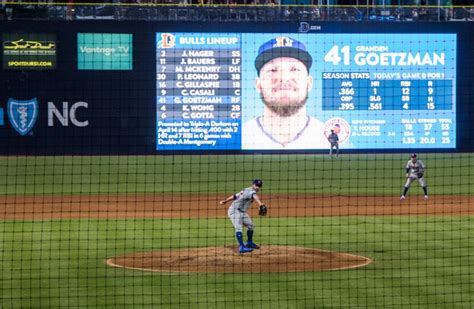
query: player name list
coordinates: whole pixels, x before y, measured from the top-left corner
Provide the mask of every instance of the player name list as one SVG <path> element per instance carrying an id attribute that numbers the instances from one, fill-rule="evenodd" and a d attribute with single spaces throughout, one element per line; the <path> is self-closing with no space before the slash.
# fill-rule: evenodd
<path id="1" fill-rule="evenodd" d="M 204 149 L 208 148 L 221 149 L 240 148 L 241 102 L 241 61 L 240 36 L 227 35 L 218 37 L 176 37 L 177 45 L 172 48 L 157 48 L 157 149 Z M 186 44 L 179 45 L 180 41 Z"/>

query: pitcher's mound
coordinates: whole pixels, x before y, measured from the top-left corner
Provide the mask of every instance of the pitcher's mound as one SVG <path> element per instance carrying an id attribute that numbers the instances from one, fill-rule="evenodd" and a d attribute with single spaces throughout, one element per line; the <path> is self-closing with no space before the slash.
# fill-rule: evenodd
<path id="1" fill-rule="evenodd" d="M 120 267 L 147 271 L 164 272 L 235 273 L 297 272 L 302 271 L 322 271 L 354 268 L 368 265 L 373 261 L 366 257 L 349 254 L 302 247 L 266 245 L 249 253 L 239 254 L 236 246 L 178 249 L 172 250 L 137 253 L 110 258 L 106 261 L 109 266 Z"/>

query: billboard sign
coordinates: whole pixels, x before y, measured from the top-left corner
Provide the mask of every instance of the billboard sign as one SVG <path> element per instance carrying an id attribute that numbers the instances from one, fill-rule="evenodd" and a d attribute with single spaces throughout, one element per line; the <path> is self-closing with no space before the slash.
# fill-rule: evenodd
<path id="1" fill-rule="evenodd" d="M 55 34 L 39 33 L 4 33 L 2 43 L 3 65 L 3 69 L 22 70 L 26 69 L 35 70 L 50 70 L 56 68 L 57 58 L 57 42 Z"/>
<path id="2" fill-rule="evenodd" d="M 132 62 L 133 58 L 132 34 L 100 33 L 77 33 L 77 48 L 78 70 L 132 70 L 133 66 Z"/>

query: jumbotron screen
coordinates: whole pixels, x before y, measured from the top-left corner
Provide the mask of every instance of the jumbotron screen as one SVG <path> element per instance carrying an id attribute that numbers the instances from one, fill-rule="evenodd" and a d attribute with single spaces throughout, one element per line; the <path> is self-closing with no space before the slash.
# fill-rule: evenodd
<path id="1" fill-rule="evenodd" d="M 328 135 L 333 133 L 337 134 L 342 149 L 403 149 L 456 148 L 456 34 L 400 33 L 367 34 L 361 33 L 212 33 L 156 33 L 157 139 L 156 150 L 280 150 L 329 149 Z"/>

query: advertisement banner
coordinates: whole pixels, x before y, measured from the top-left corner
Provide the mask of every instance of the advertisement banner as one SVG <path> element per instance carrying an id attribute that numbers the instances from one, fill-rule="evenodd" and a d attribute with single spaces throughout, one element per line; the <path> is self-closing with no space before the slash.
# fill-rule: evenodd
<path id="1" fill-rule="evenodd" d="M 78 70 L 132 70 L 133 66 L 132 62 L 133 58 L 132 34 L 97 33 L 78 33 L 77 40 Z"/>
<path id="2" fill-rule="evenodd" d="M 2 36 L 3 69 L 22 70 L 28 69 L 33 70 L 50 70 L 56 68 L 57 58 L 57 42 L 55 34 L 39 33 L 4 33 Z"/>

